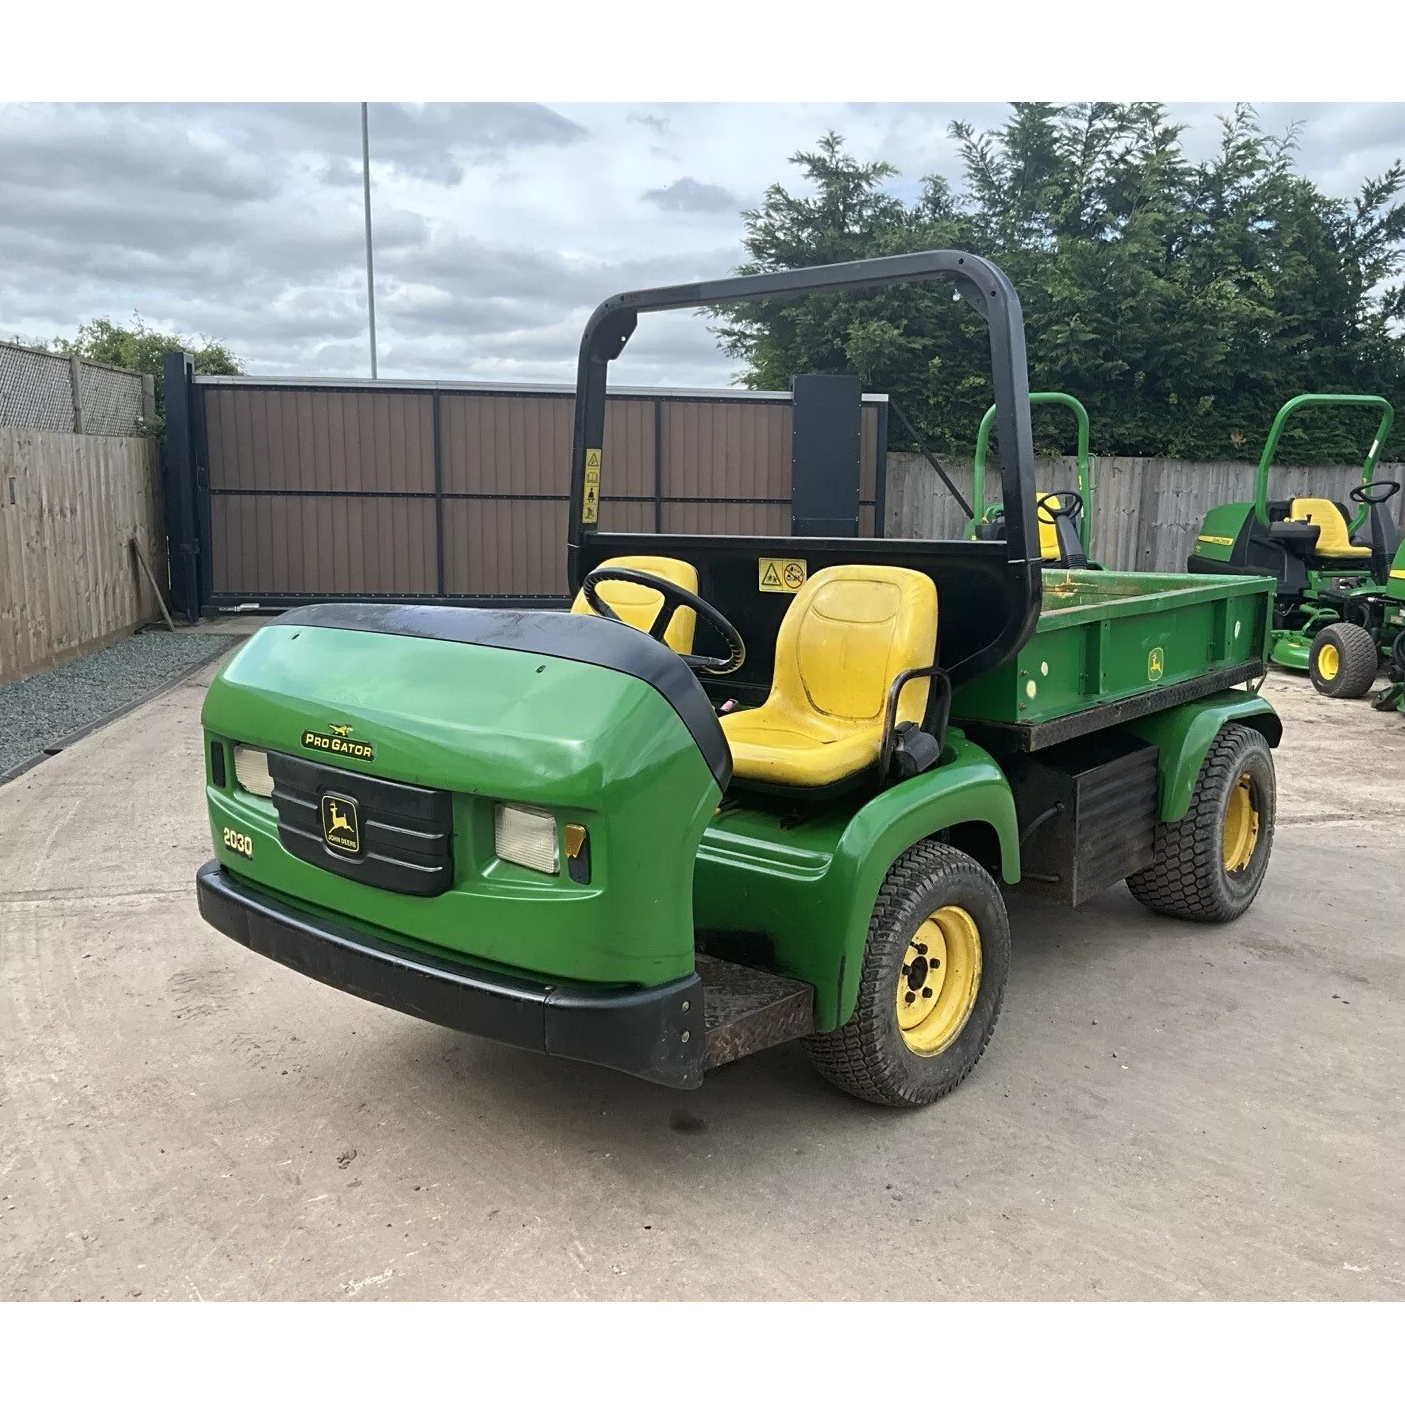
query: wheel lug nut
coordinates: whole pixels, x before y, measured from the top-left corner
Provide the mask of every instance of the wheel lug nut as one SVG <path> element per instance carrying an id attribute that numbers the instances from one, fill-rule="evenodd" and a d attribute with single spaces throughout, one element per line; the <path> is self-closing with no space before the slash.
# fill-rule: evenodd
<path id="1" fill-rule="evenodd" d="M 914 1002 L 915 996 L 913 992 L 910 991 L 905 994 L 905 1003 L 910 1004 Z"/>
<path id="2" fill-rule="evenodd" d="M 932 992 L 930 988 L 924 987 L 922 993 L 924 998 L 931 998 Z"/>
<path id="3" fill-rule="evenodd" d="M 928 946 L 924 943 L 916 943 L 916 949 L 919 955 L 925 956 L 928 951 Z"/>
<path id="4" fill-rule="evenodd" d="M 911 964 L 904 964 L 901 969 L 901 973 L 905 976 L 911 973 Z"/>

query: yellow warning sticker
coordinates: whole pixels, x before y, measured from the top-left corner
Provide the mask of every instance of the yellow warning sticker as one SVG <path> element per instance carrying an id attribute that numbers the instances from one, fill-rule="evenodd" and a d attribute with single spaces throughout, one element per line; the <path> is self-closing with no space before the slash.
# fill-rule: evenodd
<path id="1" fill-rule="evenodd" d="M 1235 539 L 1227 536 L 1202 534 L 1198 536 L 1197 540 L 1204 543 L 1225 546 L 1233 546 Z"/>
<path id="2" fill-rule="evenodd" d="M 804 559 L 782 558 L 758 558 L 758 578 L 759 590 L 763 592 L 796 593 L 807 580 L 807 563 Z"/>
<path id="3" fill-rule="evenodd" d="M 584 490 L 582 508 L 582 522 L 588 524 L 598 523 L 599 507 L 599 489 L 601 469 L 601 449 L 587 449 L 584 474 Z"/>

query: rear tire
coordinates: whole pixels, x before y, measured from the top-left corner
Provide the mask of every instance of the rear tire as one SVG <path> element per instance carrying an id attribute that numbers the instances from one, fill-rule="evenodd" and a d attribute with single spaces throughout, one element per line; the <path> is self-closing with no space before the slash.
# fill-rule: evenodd
<path id="1" fill-rule="evenodd" d="M 1346 698 L 1363 697 L 1374 684 L 1379 664 L 1379 651 L 1375 640 L 1366 629 L 1354 623 L 1339 623 L 1322 628 L 1313 638 L 1308 657 L 1309 676 L 1316 690 L 1328 696 Z"/>
<path id="2" fill-rule="evenodd" d="M 1240 916 L 1252 903 L 1262 883 L 1271 853 L 1276 809 L 1276 779 L 1271 751 L 1261 732 L 1233 722 L 1223 727 L 1212 743 L 1199 772 L 1188 811 L 1182 820 L 1156 824 L 1153 865 L 1127 878 L 1128 889 L 1139 902 L 1155 912 L 1201 922 L 1228 922 Z"/>
<path id="3" fill-rule="evenodd" d="M 995 1030 L 1008 973 L 1010 946 L 1008 919 L 999 889 L 985 869 L 962 850 L 925 839 L 902 854 L 890 869 L 875 903 L 867 937 L 855 1010 L 844 1027 L 805 1039 L 806 1051 L 820 1075 L 855 1097 L 887 1107 L 925 1106 L 953 1090 L 975 1067 Z"/>

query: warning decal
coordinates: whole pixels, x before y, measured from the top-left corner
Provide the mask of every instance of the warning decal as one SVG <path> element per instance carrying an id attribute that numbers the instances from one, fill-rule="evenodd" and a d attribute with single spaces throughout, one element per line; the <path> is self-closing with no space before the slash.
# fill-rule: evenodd
<path id="1" fill-rule="evenodd" d="M 601 449 L 587 449 L 586 454 L 584 476 L 584 490 L 582 508 L 582 522 L 588 524 L 598 523 L 599 503 L 599 490 L 601 467 Z"/>
<path id="2" fill-rule="evenodd" d="M 782 558 L 758 558 L 758 589 L 763 592 L 793 593 L 799 590 L 807 578 L 807 563 L 804 559 Z"/>

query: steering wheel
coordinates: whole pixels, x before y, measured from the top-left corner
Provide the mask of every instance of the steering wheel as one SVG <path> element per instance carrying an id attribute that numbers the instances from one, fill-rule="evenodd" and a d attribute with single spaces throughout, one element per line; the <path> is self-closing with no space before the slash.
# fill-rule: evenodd
<path id="1" fill-rule="evenodd" d="M 621 567 L 601 566 L 589 573 L 582 583 L 582 592 L 586 601 L 599 616 L 624 624 L 618 614 L 599 595 L 597 586 L 608 581 L 620 581 L 656 591 L 662 595 L 663 602 L 648 632 L 651 638 L 661 642 L 677 610 L 686 607 L 713 626 L 722 636 L 730 651 L 727 659 L 691 654 L 679 654 L 680 658 L 694 671 L 717 676 L 734 673 L 743 665 L 746 655 L 745 644 L 735 626 L 715 608 L 695 594 L 667 579 L 645 572 Z"/>
<path id="2" fill-rule="evenodd" d="M 1378 480 L 1368 484 L 1359 485 L 1350 491 L 1349 496 L 1355 502 L 1370 505 L 1377 505 L 1386 502 L 1400 490 L 1399 482 L 1388 480 Z"/>
<path id="3" fill-rule="evenodd" d="M 1083 512 L 1083 499 L 1078 492 L 1069 490 L 1056 493 L 1045 493 L 1038 496 L 1036 507 L 1036 514 L 1045 514 L 1044 520 L 1051 523 L 1060 517 L 1077 518 Z"/>

